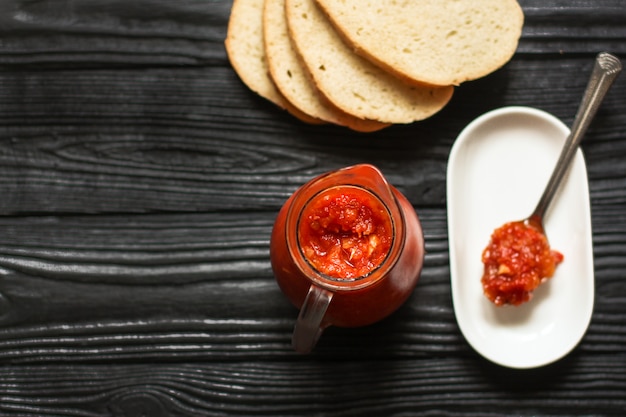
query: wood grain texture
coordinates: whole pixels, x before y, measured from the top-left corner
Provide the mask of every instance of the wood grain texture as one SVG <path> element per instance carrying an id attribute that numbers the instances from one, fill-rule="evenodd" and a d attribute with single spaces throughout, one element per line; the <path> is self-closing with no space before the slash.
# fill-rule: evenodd
<path id="1" fill-rule="evenodd" d="M 363 135 L 333 126 L 307 126 L 247 90 L 230 67 L 223 45 L 231 2 L 215 0 L 80 0 L 42 1 L 10 0 L 0 2 L 0 416 L 163 416 L 286 415 L 477 416 L 624 416 L 626 407 L 626 77 L 619 78 L 583 142 L 590 183 L 597 296 L 591 326 L 579 346 L 564 359 L 541 369 L 517 372 L 488 363 L 468 347 L 456 323 L 450 294 L 445 175 L 449 151 L 460 130 L 476 116 L 499 106 L 522 105 L 542 108 L 570 125 L 597 52 L 605 50 L 626 56 L 626 5 L 620 0 L 521 0 L 527 18 L 518 52 L 509 64 L 487 77 L 458 87 L 450 105 L 428 121 Z M 375 163 L 415 206 L 424 227 L 427 251 L 424 269 L 415 293 L 399 311 L 380 323 L 360 329 L 328 329 L 312 356 L 295 355 L 289 344 L 296 313 L 275 284 L 269 261 L 269 236 L 275 215 L 287 197 L 300 185 L 317 174 L 359 162 Z"/>
<path id="2" fill-rule="evenodd" d="M 622 376 L 611 381 L 606 380 L 606 374 L 614 372 L 603 364 L 589 360 L 568 360 L 566 376 L 554 377 L 564 369 L 552 367 L 532 373 L 535 382 L 531 388 L 511 378 L 503 378 L 489 366 L 476 361 L 431 359 L 427 361 L 364 361 L 328 362 L 295 361 L 278 363 L 257 361 L 215 364 L 141 365 L 74 366 L 54 365 L 43 371 L 38 367 L 9 367 L 0 387 L 6 395 L 1 410 L 7 413 L 36 413 L 43 416 L 60 415 L 85 415 L 164 416 L 197 415 L 216 416 L 231 415 L 423 415 L 462 416 L 503 416 L 503 410 L 515 410 L 516 415 L 572 415 L 565 412 L 576 402 L 580 415 L 618 415 L 619 409 L 607 397 L 618 394 L 626 388 L 622 365 Z M 38 388 L 35 392 L 17 389 L 14 381 L 22 381 Z"/>

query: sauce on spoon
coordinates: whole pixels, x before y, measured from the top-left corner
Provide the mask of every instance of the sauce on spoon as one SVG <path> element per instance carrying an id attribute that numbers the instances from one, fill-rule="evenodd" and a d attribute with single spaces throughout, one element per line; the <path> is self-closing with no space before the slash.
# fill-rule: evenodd
<path id="1" fill-rule="evenodd" d="M 482 253 L 482 261 L 485 265 L 484 274 L 481 280 L 484 293 L 488 299 L 498 306 L 507 304 L 514 305 L 519 305 L 530 300 L 535 289 L 554 274 L 557 265 L 563 261 L 563 256 L 560 252 L 551 249 L 545 234 L 527 222 L 516 221 L 508 223 L 495 230 L 491 237 L 491 241 Z"/>

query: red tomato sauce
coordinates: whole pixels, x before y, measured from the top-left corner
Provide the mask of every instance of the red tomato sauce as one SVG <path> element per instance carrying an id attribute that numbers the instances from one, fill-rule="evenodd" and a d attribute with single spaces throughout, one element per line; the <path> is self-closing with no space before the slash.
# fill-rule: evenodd
<path id="1" fill-rule="evenodd" d="M 318 271 L 328 276 L 341 279 L 352 279 L 365 276 L 381 264 L 390 250 L 393 239 L 393 227 L 389 212 L 379 199 L 364 189 L 352 186 L 342 186 L 329 189 L 314 197 L 303 210 L 299 221 L 298 238 L 301 251 L 309 263 Z"/>
<path id="2" fill-rule="evenodd" d="M 557 251 L 551 249 L 545 235 L 535 228 L 522 222 L 510 222 L 495 230 L 488 245 L 483 251 L 482 258 L 484 265 L 484 274 L 481 280 L 484 292 L 488 299 L 499 306 L 508 304 L 513 305 L 519 305 L 530 300 L 533 291 L 543 282 L 553 276 L 557 265 L 563 261 L 563 255 Z"/>

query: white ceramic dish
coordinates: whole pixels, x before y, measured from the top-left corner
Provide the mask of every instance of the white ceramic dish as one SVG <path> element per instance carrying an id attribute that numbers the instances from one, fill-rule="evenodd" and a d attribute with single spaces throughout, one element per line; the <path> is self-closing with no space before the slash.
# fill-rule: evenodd
<path id="1" fill-rule="evenodd" d="M 544 219 L 546 232 L 551 246 L 564 254 L 564 261 L 558 266 L 554 277 L 539 287 L 530 301 L 520 306 L 497 307 L 484 296 L 480 280 L 483 270 L 481 255 L 494 229 L 509 221 L 524 219 L 532 212 L 553 169 L 569 129 L 555 117 L 543 111 L 526 107 L 505 107 L 485 114 L 473 121 L 461 132 L 450 153 L 447 171 L 447 196 L 452 296 L 457 322 L 468 343 L 479 353 L 494 363 L 511 368 L 534 368 L 554 362 L 569 353 L 584 336 L 592 315 L 594 296 L 594 276 L 590 208 L 587 173 L 582 151 L 578 151 L 567 174 Z"/>

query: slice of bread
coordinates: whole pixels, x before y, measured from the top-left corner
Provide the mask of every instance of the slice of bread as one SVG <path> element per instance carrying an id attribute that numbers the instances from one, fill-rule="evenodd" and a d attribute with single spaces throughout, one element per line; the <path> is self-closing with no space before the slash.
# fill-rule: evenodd
<path id="1" fill-rule="evenodd" d="M 433 85 L 455 85 L 487 75 L 505 64 L 516 51 L 524 20 L 523 12 L 516 0 L 421 0 L 417 1 L 381 0 L 315 0 L 325 14 L 354 50 L 392 73 L 411 81 Z"/>
<path id="2" fill-rule="evenodd" d="M 348 127 L 354 130 L 367 132 L 381 129 L 389 125 L 349 114 L 334 107 L 321 97 L 309 78 L 292 45 L 287 28 L 287 23 L 285 15 L 285 0 L 265 0 L 263 15 L 263 33 L 265 48 L 270 75 L 278 89 L 288 101 L 305 113 L 324 121 Z"/>
<path id="3" fill-rule="evenodd" d="M 289 103 L 276 88 L 269 76 L 266 58 L 263 44 L 262 19 L 263 0 L 235 0 L 232 6 L 225 43 L 226 51 L 232 66 L 244 84 L 261 96 L 287 111 L 301 120 L 308 123 L 320 123 L 321 121 L 304 113 Z"/>
<path id="4" fill-rule="evenodd" d="M 343 41 L 313 0 L 285 0 L 285 11 L 287 18 L 289 33 L 301 61 L 306 67 L 318 90 L 333 104 L 344 111 L 363 119 L 376 120 L 387 123 L 409 123 L 427 118 L 439 111 L 447 104 L 453 93 L 453 86 L 439 87 L 410 85 L 353 52 Z"/>

